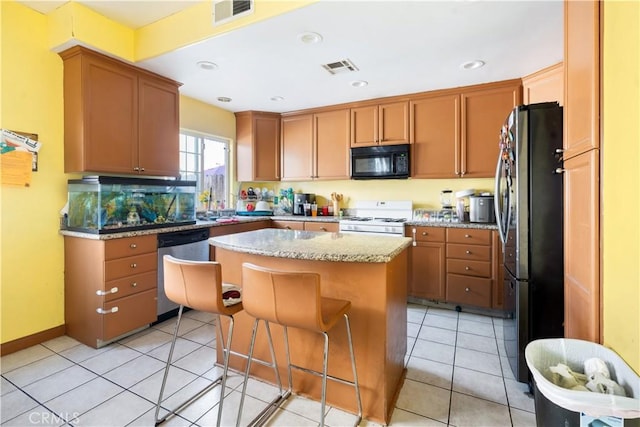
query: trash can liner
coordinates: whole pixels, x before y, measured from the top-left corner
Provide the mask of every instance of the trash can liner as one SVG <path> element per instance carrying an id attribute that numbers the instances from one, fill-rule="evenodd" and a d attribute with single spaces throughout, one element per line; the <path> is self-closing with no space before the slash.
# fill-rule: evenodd
<path id="1" fill-rule="evenodd" d="M 611 416 L 626 419 L 640 418 L 640 378 L 615 352 L 601 345 L 583 340 L 558 338 L 560 339 L 541 339 L 530 342 L 525 349 L 525 357 L 528 367 L 532 374 L 537 388 L 550 401 L 561 407 L 574 412 L 582 412 L 590 416 L 597 417 Z M 627 397 L 584 391 L 576 391 L 563 388 L 552 383 L 550 379 L 552 374 L 548 368 L 562 362 L 575 372 L 582 372 L 584 368 L 584 361 L 594 357 L 601 359 L 606 363 L 612 379 L 625 389 Z"/>

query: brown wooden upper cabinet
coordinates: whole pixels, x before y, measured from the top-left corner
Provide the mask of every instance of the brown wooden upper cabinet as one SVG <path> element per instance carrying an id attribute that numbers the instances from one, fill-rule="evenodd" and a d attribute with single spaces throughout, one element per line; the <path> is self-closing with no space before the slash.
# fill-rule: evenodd
<path id="1" fill-rule="evenodd" d="M 527 105 L 529 104 L 545 102 L 557 102 L 562 106 L 564 103 L 564 71 L 563 62 L 554 65 L 538 71 L 532 74 L 522 78 L 523 84 L 523 104 Z"/>
<path id="2" fill-rule="evenodd" d="M 410 100 L 410 141 L 412 145 L 412 178 L 447 178 L 460 177 L 477 178 L 494 177 L 498 151 L 497 143 L 501 126 L 511 110 L 521 103 L 522 91 L 521 81 L 519 79 L 454 90 L 439 91 L 424 97 Z"/>
<path id="3" fill-rule="evenodd" d="M 398 101 L 388 103 L 351 108 L 351 147 L 382 145 L 404 144 L 409 142 L 409 101 Z"/>
<path id="4" fill-rule="evenodd" d="M 595 148 L 600 148 L 600 131 L 599 127 L 600 107 L 600 2 L 594 1 L 573 2 L 567 1 L 565 5 L 565 58 L 564 63 L 565 67 L 564 140 L 564 158 L 567 159 Z"/>
<path id="5" fill-rule="evenodd" d="M 236 161 L 237 181 L 277 181 L 280 177 L 280 114 L 266 112 L 247 111 L 236 113 L 236 140 L 237 146 Z"/>
<path id="6" fill-rule="evenodd" d="M 152 176 L 179 176 L 179 83 L 111 58 L 80 46 L 75 46 L 59 54 L 64 62 L 65 172 L 91 172 L 125 174 L 136 174 Z"/>
<path id="7" fill-rule="evenodd" d="M 305 114 L 282 117 L 282 175 L 281 180 L 311 180 L 349 179 L 349 146 L 350 110 L 346 108 L 337 110 L 323 111 L 312 114 Z"/>

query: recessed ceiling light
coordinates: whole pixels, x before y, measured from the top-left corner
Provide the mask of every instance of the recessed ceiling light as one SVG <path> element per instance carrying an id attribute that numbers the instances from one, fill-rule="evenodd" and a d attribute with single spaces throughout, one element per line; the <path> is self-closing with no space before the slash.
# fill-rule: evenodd
<path id="1" fill-rule="evenodd" d="M 300 40 L 301 41 L 306 44 L 313 44 L 322 42 L 323 38 L 320 34 L 313 32 L 306 32 L 304 33 L 303 33 L 298 36 Z"/>
<path id="2" fill-rule="evenodd" d="M 353 81 L 349 84 L 354 87 L 364 87 L 368 85 L 368 81 L 358 80 L 357 81 Z"/>
<path id="3" fill-rule="evenodd" d="M 271 101 L 278 102 L 284 100 L 284 97 L 280 96 L 274 96 L 270 98 Z"/>
<path id="4" fill-rule="evenodd" d="M 479 68 L 485 65 L 485 62 L 481 60 L 472 60 L 474 61 L 469 61 L 464 63 L 460 65 L 460 68 L 467 70 L 471 70 Z"/>
<path id="5" fill-rule="evenodd" d="M 217 64 L 210 61 L 198 61 L 196 64 L 198 67 L 204 70 L 208 70 L 208 71 L 217 69 L 218 67 L 218 65 Z"/>
<path id="6" fill-rule="evenodd" d="M 232 99 L 228 97 L 219 97 L 216 99 L 220 102 L 231 102 Z"/>

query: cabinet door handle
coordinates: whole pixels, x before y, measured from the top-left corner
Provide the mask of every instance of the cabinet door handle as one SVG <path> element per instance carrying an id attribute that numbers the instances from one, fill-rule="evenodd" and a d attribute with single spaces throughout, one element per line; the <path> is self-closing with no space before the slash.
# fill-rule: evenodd
<path id="1" fill-rule="evenodd" d="M 133 263 L 129 266 L 132 268 L 137 268 L 137 264 L 135 263 Z"/>
<path id="2" fill-rule="evenodd" d="M 322 231 L 326 231 L 328 230 L 324 227 L 320 227 L 320 228 Z"/>
<path id="3" fill-rule="evenodd" d="M 137 282 L 133 282 L 132 284 L 131 282 L 131 287 L 135 288 L 136 286 L 137 288 Z"/>
<path id="4" fill-rule="evenodd" d="M 428 234 L 428 232 L 424 231 L 422 232 L 422 236 L 427 236 Z"/>
<path id="5" fill-rule="evenodd" d="M 471 238 L 471 235 L 467 234 L 465 234 L 464 237 L 467 238 Z"/>
<path id="6" fill-rule="evenodd" d="M 137 172 L 138 171 L 141 169 L 138 167 L 134 167 L 133 170 Z"/>
<path id="7" fill-rule="evenodd" d="M 116 287 L 114 287 L 107 291 L 98 290 L 96 291 L 96 295 L 100 296 L 104 296 L 109 294 L 113 294 L 118 292 L 118 288 Z"/>
<path id="8" fill-rule="evenodd" d="M 285 228 L 289 230 L 293 229 L 290 227 L 292 226 L 286 226 Z"/>
<path id="9" fill-rule="evenodd" d="M 416 228 L 412 228 L 412 246 L 417 246 L 416 236 L 417 230 Z"/>
<path id="10" fill-rule="evenodd" d="M 465 290 L 465 292 L 470 292 L 470 288 L 468 287 L 466 287 Z"/>
<path id="11" fill-rule="evenodd" d="M 554 171 L 555 174 L 561 174 L 565 172 L 566 170 L 563 168 L 556 168 Z"/>
<path id="12" fill-rule="evenodd" d="M 471 254 L 471 251 L 467 250 L 466 253 L 467 254 Z"/>
<path id="13" fill-rule="evenodd" d="M 131 245 L 130 243 L 130 248 L 134 249 L 137 248 L 137 244 L 133 243 Z"/>
<path id="14" fill-rule="evenodd" d="M 142 166 L 140 169 L 141 172 L 144 172 L 145 170 L 144 166 L 143 168 Z"/>
<path id="15" fill-rule="evenodd" d="M 115 313 L 119 310 L 117 306 L 115 307 L 114 307 L 110 310 L 104 310 L 101 308 L 97 308 L 96 310 L 98 314 L 103 314 L 103 315 Z"/>
<path id="16" fill-rule="evenodd" d="M 468 266 L 466 266 L 465 269 L 467 271 L 471 270 L 472 269 Z"/>

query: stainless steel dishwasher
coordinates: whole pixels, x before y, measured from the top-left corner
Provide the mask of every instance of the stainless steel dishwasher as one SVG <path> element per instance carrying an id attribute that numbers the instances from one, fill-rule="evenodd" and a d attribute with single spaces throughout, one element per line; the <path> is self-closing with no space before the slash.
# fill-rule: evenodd
<path id="1" fill-rule="evenodd" d="M 209 237 L 209 228 L 202 229 L 171 232 L 158 234 L 158 278 L 157 307 L 158 321 L 162 321 L 174 316 L 177 314 L 178 305 L 168 299 L 164 291 L 164 276 L 163 259 L 164 255 L 170 255 L 176 258 L 197 261 L 209 261 L 209 245 L 207 241 Z"/>

